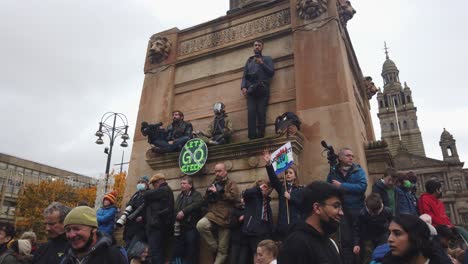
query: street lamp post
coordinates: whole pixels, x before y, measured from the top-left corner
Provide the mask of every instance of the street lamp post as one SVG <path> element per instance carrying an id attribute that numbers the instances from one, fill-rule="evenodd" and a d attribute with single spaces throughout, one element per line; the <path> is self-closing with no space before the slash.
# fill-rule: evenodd
<path id="1" fill-rule="evenodd" d="M 110 164 L 111 160 L 113 147 L 115 139 L 119 136 L 121 136 L 122 142 L 120 145 L 122 147 L 127 147 L 128 145 L 127 140 L 129 139 L 128 130 L 128 123 L 127 118 L 124 114 L 112 112 L 108 112 L 103 115 L 99 124 L 99 128 L 95 134 L 98 138 L 95 143 L 99 145 L 105 144 L 102 138 L 105 134 L 109 137 L 110 141 L 109 148 L 106 147 L 104 152 L 108 155 L 107 159 L 106 170 L 105 172 L 106 176 L 105 193 L 107 193 L 107 188 L 109 177 Z M 113 116 L 113 124 L 112 126 L 106 123 Z M 116 126 L 118 120 L 121 124 L 120 126 Z"/>

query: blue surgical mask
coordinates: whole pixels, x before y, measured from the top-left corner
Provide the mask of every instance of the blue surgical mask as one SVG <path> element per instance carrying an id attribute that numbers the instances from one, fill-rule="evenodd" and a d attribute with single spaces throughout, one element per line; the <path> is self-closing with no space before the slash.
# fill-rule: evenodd
<path id="1" fill-rule="evenodd" d="M 137 190 L 140 191 L 146 190 L 146 185 L 143 183 L 138 183 L 137 186 Z"/>

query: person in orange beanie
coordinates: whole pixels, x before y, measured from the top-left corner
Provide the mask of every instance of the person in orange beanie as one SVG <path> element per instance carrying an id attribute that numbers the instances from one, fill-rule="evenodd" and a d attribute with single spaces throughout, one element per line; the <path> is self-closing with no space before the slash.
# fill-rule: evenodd
<path id="1" fill-rule="evenodd" d="M 117 193 L 113 191 L 106 194 L 103 199 L 103 206 L 97 210 L 97 214 L 98 230 L 103 233 L 113 237 L 114 225 L 117 212 L 117 208 L 115 204 L 117 197 Z"/>

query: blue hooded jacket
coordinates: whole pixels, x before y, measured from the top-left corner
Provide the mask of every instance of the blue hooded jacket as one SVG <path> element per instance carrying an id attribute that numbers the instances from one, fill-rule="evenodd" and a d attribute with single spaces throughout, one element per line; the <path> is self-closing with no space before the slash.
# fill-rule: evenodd
<path id="1" fill-rule="evenodd" d="M 338 181 L 342 183 L 340 189 L 344 191 L 344 208 L 353 209 L 361 209 L 365 207 L 364 201 L 365 199 L 365 193 L 367 186 L 367 182 L 365 173 L 363 169 L 357 164 L 353 164 L 348 171 L 346 176 L 342 174 L 338 167 L 332 167 L 332 168 L 327 178 L 327 182 L 332 183 L 332 179 Z"/>
<path id="2" fill-rule="evenodd" d="M 115 220 L 117 212 L 117 208 L 113 205 L 111 205 L 107 207 L 103 207 L 99 208 L 96 214 L 97 218 L 98 225 L 98 229 L 99 231 L 108 235 L 111 236 L 113 235 L 114 227 Z"/>

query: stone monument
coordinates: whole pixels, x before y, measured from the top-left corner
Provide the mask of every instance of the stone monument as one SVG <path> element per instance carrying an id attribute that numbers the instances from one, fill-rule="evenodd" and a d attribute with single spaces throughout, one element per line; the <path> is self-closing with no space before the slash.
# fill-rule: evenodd
<path id="1" fill-rule="evenodd" d="M 230 10 L 227 15 L 183 30 L 173 28 L 153 35 L 150 39 L 144 67 L 144 81 L 137 121 L 137 125 L 144 121 L 155 123 L 161 121 L 167 126 L 172 110 L 181 110 L 185 115 L 185 120 L 191 122 L 195 129 L 204 129 L 212 119 L 212 104 L 221 100 L 226 106 L 227 113 L 234 122 L 233 144 L 210 147 L 208 161 L 201 173 L 192 177 L 196 187 L 203 193 L 213 178 L 213 168 L 216 162 L 225 162 L 231 178 L 239 183 L 239 188 L 244 189 L 258 178 L 267 178 L 261 156 L 262 151 L 266 148 L 272 151 L 288 141 L 292 143 L 300 181 L 305 184 L 313 180 L 324 180 L 329 170 L 326 157 L 322 152 L 320 141 L 325 140 L 337 149 L 347 146 L 353 149 L 358 162 L 367 170 L 364 146 L 366 142 L 374 140 L 374 135 L 365 84 L 346 26 L 355 12 L 347 0 L 294 0 L 254 1 L 230 0 Z M 249 141 L 247 137 L 247 110 L 246 99 L 241 95 L 240 86 L 245 60 L 253 54 L 252 45 L 257 38 L 265 41 L 264 54 L 272 57 L 275 65 L 275 75 L 271 83 L 268 112 L 266 138 Z M 124 199 L 128 200 L 139 177 L 162 172 L 166 174 L 170 186 L 177 194 L 180 188 L 178 180 L 182 174 L 177 165 L 178 153 L 156 156 L 152 155 L 148 142 L 136 127 L 126 190 Z M 286 111 L 295 112 L 301 120 L 301 133 L 289 138 L 274 136 L 274 119 Z"/>

